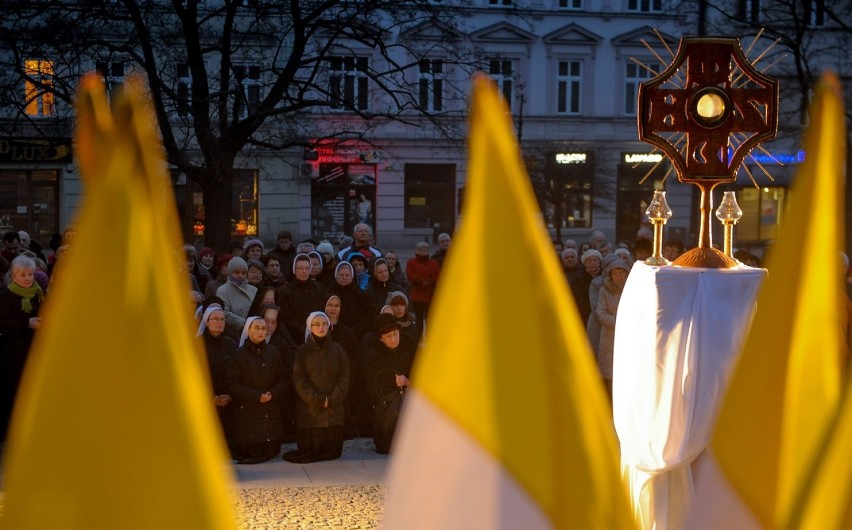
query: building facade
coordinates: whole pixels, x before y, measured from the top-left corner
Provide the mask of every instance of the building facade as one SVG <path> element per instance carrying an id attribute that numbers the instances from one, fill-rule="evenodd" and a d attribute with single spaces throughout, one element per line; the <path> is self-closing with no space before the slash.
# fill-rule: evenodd
<path id="1" fill-rule="evenodd" d="M 452 232 L 460 220 L 466 183 L 466 109 L 470 75 L 479 70 L 492 77 L 506 96 L 531 178 L 541 203 L 544 219 L 555 238 L 585 240 L 592 230 L 604 230 L 609 240 L 632 242 L 645 222 L 644 212 L 655 188 L 666 188 L 674 216 L 667 226 L 667 236 L 694 245 L 697 231 L 697 191 L 677 181 L 658 153 L 638 139 L 636 119 L 637 88 L 665 67 L 682 36 L 726 30 L 730 34 L 754 36 L 753 24 L 734 24 L 711 14 L 742 11 L 759 15 L 766 9 L 757 2 L 733 0 L 716 7 L 705 1 L 631 0 L 433 0 L 447 18 L 429 17 L 387 27 L 382 48 L 353 39 L 324 60 L 323 88 L 313 94 L 329 103 L 323 108 L 293 113 L 285 125 L 274 125 L 300 139 L 287 147 L 273 147 L 274 142 L 252 142 L 237 154 L 230 216 L 232 239 L 255 234 L 271 244 L 279 230 L 288 229 L 298 238 L 336 241 L 360 221 L 372 225 L 378 246 L 410 251 L 418 241 L 434 241 L 440 232 Z M 46 57 L 31 57 L 18 85 L 21 106 L 3 105 L 0 144 L 0 224 L 26 230 L 44 244 L 52 234 L 72 225 L 84 186 L 73 162 L 70 107 L 51 94 L 57 65 Z M 782 215 L 792 168 L 804 155 L 798 147 L 800 123 L 783 125 L 771 156 L 761 153 L 748 161 L 758 176 L 761 164 L 777 179 L 774 185 L 761 176 L 757 188 L 743 174 L 738 181 L 740 202 L 746 212 L 738 237 L 755 244 L 772 237 Z M 231 67 L 235 91 L 233 113 L 244 117 L 256 112 L 271 89 L 266 66 L 276 60 L 275 50 L 267 49 Z M 204 241 L 205 223 L 204 190 L 176 166 L 172 177 L 187 241 Z M 359 129 L 364 114 L 406 103 L 376 88 L 375 63 L 402 64 L 398 80 L 415 102 L 393 119 L 375 119 L 351 136 L 327 134 L 330 129 Z M 94 68 L 113 86 L 130 72 L 133 54 L 115 55 L 78 65 L 77 73 Z M 191 72 L 176 59 L 170 88 L 177 104 L 170 109 L 176 124 L 185 116 L 192 87 Z M 814 62 L 850 72 L 847 56 L 820 55 Z M 839 38 L 826 18 L 809 28 L 826 39 Z M 201 155 L 189 127 L 182 142 L 188 159 Z M 215 0 L 200 2 L 199 11 L 216 9 Z M 311 44 L 321 49 L 324 36 L 318 32 Z M 794 80 L 784 73 L 781 95 Z M 247 11 L 259 3 L 246 1 Z M 314 72 L 305 66 L 298 75 Z"/>

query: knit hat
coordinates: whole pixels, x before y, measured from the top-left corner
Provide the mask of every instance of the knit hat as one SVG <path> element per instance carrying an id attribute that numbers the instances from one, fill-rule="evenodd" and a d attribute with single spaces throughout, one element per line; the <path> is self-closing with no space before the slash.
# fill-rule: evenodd
<path id="1" fill-rule="evenodd" d="M 245 260 L 238 256 L 232 258 L 228 261 L 227 272 L 229 275 L 233 272 L 238 269 L 242 269 L 247 271 L 248 266 Z"/>
<path id="2" fill-rule="evenodd" d="M 408 308 L 409 303 L 408 299 L 405 294 L 401 291 L 393 291 L 388 294 L 385 304 L 389 305 L 393 305 L 394 300 L 402 299 Z"/>
<path id="3" fill-rule="evenodd" d="M 581 258 L 581 263 L 585 266 L 588 259 L 595 256 L 598 260 L 602 261 L 602 256 L 600 252 L 594 249 L 589 249 L 584 252 Z"/>
<path id="4" fill-rule="evenodd" d="M 261 250 L 264 251 L 264 246 L 262 241 L 258 239 L 254 238 L 249 238 L 244 241 L 243 246 L 243 250 L 246 251 L 253 246 L 260 246 Z"/>
<path id="5" fill-rule="evenodd" d="M 321 254 L 333 254 L 334 252 L 333 246 L 328 242 L 324 242 L 320 244 L 316 247 L 316 251 L 320 253 Z"/>
<path id="6" fill-rule="evenodd" d="M 207 255 L 215 255 L 215 253 L 212 248 L 208 247 L 203 247 L 199 252 L 199 257 L 203 257 Z"/>
<path id="7" fill-rule="evenodd" d="M 604 268 L 604 273 L 607 278 L 613 270 L 618 269 L 622 269 L 626 271 L 629 271 L 627 264 L 619 257 L 615 257 L 614 259 L 610 260 Z"/>
<path id="8" fill-rule="evenodd" d="M 249 268 L 255 268 L 265 273 L 266 270 L 264 265 L 260 260 L 254 259 L 250 259 L 246 261 L 247 270 Z"/>
<path id="9" fill-rule="evenodd" d="M 377 337 L 380 337 L 388 332 L 399 328 L 400 326 L 393 315 L 382 313 L 374 321 L 374 327 Z"/>

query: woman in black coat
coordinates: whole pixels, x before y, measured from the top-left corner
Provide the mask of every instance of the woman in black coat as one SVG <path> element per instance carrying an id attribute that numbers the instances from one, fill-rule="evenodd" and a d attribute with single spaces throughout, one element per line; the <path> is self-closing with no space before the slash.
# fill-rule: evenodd
<path id="1" fill-rule="evenodd" d="M 298 449 L 283 454 L 285 460 L 296 463 L 314 462 L 339 458 L 342 453 L 344 416 L 344 400 L 349 390 L 349 365 L 347 356 L 343 348 L 328 336 L 330 321 L 325 313 L 317 311 L 310 314 L 306 322 L 306 342 L 297 349 L 293 373 L 294 386 L 300 399 L 297 414 L 298 433 L 297 438 Z"/>
<path id="2" fill-rule="evenodd" d="M 205 347 L 216 409 L 229 450 L 234 456 L 234 430 L 235 408 L 231 397 L 228 392 L 228 375 L 233 357 L 237 349 L 237 343 L 225 334 L 225 316 L 221 305 L 215 304 L 210 304 L 202 315 L 197 335 L 202 337 Z"/>
<path id="3" fill-rule="evenodd" d="M 17 391 L 35 332 L 41 325 L 41 320 L 38 316 L 39 309 L 44 299 L 44 294 L 39 284 L 35 282 L 36 263 L 31 257 L 21 255 L 13 259 L 10 265 L 11 282 L 0 293 L 0 386 L 0 440 L 5 439 Z"/>
<path id="4" fill-rule="evenodd" d="M 393 281 L 390 276 L 390 272 L 388 262 L 383 258 L 377 258 L 372 262 L 370 280 L 365 292 L 373 310 L 373 314 L 377 314 L 385 304 L 389 294 L 395 291 L 402 291 L 402 287 Z"/>
<path id="5" fill-rule="evenodd" d="M 237 406 L 234 437 L 238 463 L 245 464 L 261 463 L 278 455 L 284 437 L 281 408 L 284 400 L 285 378 L 284 366 L 278 351 L 266 343 L 266 323 L 261 317 L 248 317 L 245 324 L 239 348 L 236 353 L 229 372 L 229 393 Z"/>

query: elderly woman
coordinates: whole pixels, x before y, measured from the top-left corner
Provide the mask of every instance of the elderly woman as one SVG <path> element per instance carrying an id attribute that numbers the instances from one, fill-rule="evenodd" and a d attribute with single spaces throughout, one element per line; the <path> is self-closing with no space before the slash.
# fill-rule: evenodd
<path id="1" fill-rule="evenodd" d="M 405 389 L 409 386 L 409 376 L 412 368 L 414 345 L 400 337 L 399 325 L 393 315 L 381 314 L 376 319 L 374 325 L 376 337 L 365 353 L 365 371 L 368 394 L 372 402 L 374 413 L 373 435 L 376 452 L 380 454 L 389 454 Z"/>
<path id="2" fill-rule="evenodd" d="M 10 264 L 10 281 L 5 289 L 0 292 L 0 364 L 2 369 L 0 395 L 0 435 L 5 438 L 18 387 L 35 331 L 41 326 L 41 320 L 38 316 L 39 309 L 44 299 L 43 289 L 35 282 L 36 263 L 32 258 L 22 255 L 13 259 Z"/>
<path id="3" fill-rule="evenodd" d="M 214 402 L 229 450 L 234 454 L 233 432 L 235 407 L 231 405 L 233 401 L 228 392 L 228 374 L 232 360 L 237 348 L 237 342 L 225 335 L 225 314 L 223 309 L 219 304 L 213 303 L 208 306 L 202 315 L 197 333 L 203 340 L 205 347 L 210 375 L 213 389 Z"/>
<path id="4" fill-rule="evenodd" d="M 617 257 L 608 262 L 604 270 L 604 277 L 603 286 L 599 292 L 595 312 L 600 324 L 600 335 L 597 356 L 598 365 L 605 384 L 610 401 L 612 400 L 613 354 L 616 317 L 618 307 L 623 289 L 628 276 L 628 267 L 621 258 Z"/>
<path id="5" fill-rule="evenodd" d="M 592 280 L 599 275 L 602 257 L 599 251 L 592 249 L 584 251 L 581 256 L 581 260 L 584 270 L 579 272 L 572 276 L 570 283 L 571 290 L 581 318 L 583 325 L 587 325 L 589 317 L 591 313 L 591 306 L 589 298 L 589 290 Z"/>
<path id="6" fill-rule="evenodd" d="M 260 317 L 248 317 L 246 321 L 238 349 L 229 370 L 228 385 L 229 394 L 233 399 L 237 408 L 234 433 L 235 456 L 240 464 L 253 464 L 266 461 L 278 455 L 284 436 L 282 421 L 282 404 L 286 384 L 284 367 L 279 352 L 266 343 L 267 323 Z"/>
<path id="7" fill-rule="evenodd" d="M 217 289 L 216 295 L 223 300 L 226 319 L 226 328 L 237 335 L 242 331 L 249 313 L 250 308 L 258 289 L 249 283 L 247 278 L 248 266 L 245 260 L 240 257 L 234 257 L 228 262 L 227 271 L 227 281 Z"/>
<path id="8" fill-rule="evenodd" d="M 296 463 L 304 463 L 338 459 L 342 453 L 344 433 L 344 401 L 349 389 L 349 361 L 343 348 L 329 337 L 330 320 L 324 312 L 316 311 L 309 315 L 306 322 L 305 343 L 297 349 L 293 373 L 294 386 L 299 397 L 297 420 L 298 429 L 296 450 L 285 453 L 282 459 Z"/>

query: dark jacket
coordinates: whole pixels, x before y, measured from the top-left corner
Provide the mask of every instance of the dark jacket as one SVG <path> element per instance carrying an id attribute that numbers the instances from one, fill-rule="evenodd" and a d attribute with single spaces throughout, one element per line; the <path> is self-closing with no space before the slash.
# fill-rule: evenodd
<path id="1" fill-rule="evenodd" d="M 279 352 L 265 343 L 255 344 L 248 339 L 237 351 L 229 372 L 229 393 L 234 400 L 237 411 L 234 441 L 239 444 L 264 443 L 282 443 L 284 436 L 282 422 L 282 409 L 285 392 L 285 376 L 284 367 Z M 272 401 L 260 403 L 261 394 L 268 391 L 272 393 Z"/>
<path id="2" fill-rule="evenodd" d="M 203 337 L 208 363 L 214 395 L 228 394 L 228 381 L 230 366 L 237 349 L 237 342 L 224 334 L 214 337 L 209 334 L 209 330 L 205 330 Z"/>
<path id="3" fill-rule="evenodd" d="M 355 278 L 348 286 L 342 286 L 335 280 L 330 287 L 330 291 L 341 299 L 341 310 L 339 320 L 341 323 L 349 327 L 359 336 L 368 328 L 372 318 L 378 315 L 378 310 L 373 309 L 365 292 L 360 289 L 357 284 L 357 280 Z"/>
<path id="4" fill-rule="evenodd" d="M 367 387 L 367 393 L 373 405 L 380 405 L 382 397 L 397 390 L 395 375 L 404 375 L 410 378 L 415 346 L 401 334 L 399 346 L 392 351 L 377 338 L 373 339 L 364 353 L 365 373 L 365 383 Z"/>
<path id="5" fill-rule="evenodd" d="M 394 291 L 403 291 L 403 287 L 392 281 L 381 282 L 372 276 L 368 286 L 365 292 L 369 303 L 374 311 L 372 315 L 376 316 L 385 304 L 388 294 Z"/>
<path id="6" fill-rule="evenodd" d="M 349 389 L 349 361 L 343 348 L 329 337 L 318 344 L 313 336 L 309 336 L 306 342 L 297 349 L 293 372 L 294 385 L 300 400 L 297 411 L 297 422 L 300 429 L 327 427 L 338 425 L 342 427 L 344 420 L 344 401 Z M 326 409 L 326 399 L 328 404 Z"/>
<path id="7" fill-rule="evenodd" d="M 304 281 L 295 279 L 288 282 L 278 289 L 279 301 L 281 308 L 278 319 L 279 327 L 287 330 L 296 344 L 304 343 L 305 323 L 307 318 L 312 311 L 323 311 L 328 294 L 328 290 L 317 282 L 311 279 Z"/>

